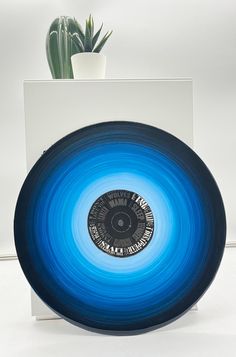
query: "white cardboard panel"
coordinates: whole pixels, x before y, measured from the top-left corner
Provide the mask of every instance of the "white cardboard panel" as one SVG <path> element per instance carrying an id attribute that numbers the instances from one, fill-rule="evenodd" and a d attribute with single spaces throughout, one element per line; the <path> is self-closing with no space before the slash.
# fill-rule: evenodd
<path id="1" fill-rule="evenodd" d="M 156 126 L 173 134 L 190 146 L 193 146 L 193 132 L 192 83 L 191 79 L 161 79 L 159 80 L 117 80 L 89 81 L 67 80 L 35 81 L 25 81 L 24 86 L 26 142 L 27 170 L 29 170 L 45 150 L 55 142 L 67 134 L 82 127 L 99 122 L 118 120 L 126 120 L 140 122 Z M 57 316 L 32 292 L 32 315 L 42 319 Z"/>

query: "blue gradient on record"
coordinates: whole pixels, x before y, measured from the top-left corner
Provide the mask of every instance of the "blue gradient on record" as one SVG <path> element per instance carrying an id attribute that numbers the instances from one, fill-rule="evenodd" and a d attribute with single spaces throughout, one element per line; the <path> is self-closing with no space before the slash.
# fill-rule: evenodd
<path id="1" fill-rule="evenodd" d="M 214 277 L 222 256 L 225 239 L 225 218 L 222 200 L 214 180 L 206 167 L 191 149 L 174 137 L 160 130 L 141 124 L 126 122 L 111 122 L 92 126 L 78 131 L 64 138 L 48 150 L 33 168 L 25 181 L 18 200 L 15 218 L 15 238 L 18 255 L 23 269 L 33 288 L 44 301 L 57 312 L 70 321 L 93 328 L 116 331 L 126 331 L 139 330 L 165 324 L 178 317 L 195 303 L 205 291 Z M 116 189 L 123 189 L 137 192 L 147 201 L 154 215 L 155 228 L 152 240 L 140 253 L 122 259 L 108 255 L 96 247 L 89 235 L 87 223 L 89 210 L 96 199 L 104 193 Z"/>

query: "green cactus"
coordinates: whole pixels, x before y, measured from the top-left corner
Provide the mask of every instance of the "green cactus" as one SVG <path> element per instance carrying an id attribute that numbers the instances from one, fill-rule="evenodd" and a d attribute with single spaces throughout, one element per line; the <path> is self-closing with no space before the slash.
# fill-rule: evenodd
<path id="1" fill-rule="evenodd" d="M 55 19 L 52 23 L 49 29 L 46 40 L 46 51 L 48 63 L 51 71 L 52 77 L 55 79 L 69 79 L 73 78 L 72 66 L 71 63 L 71 56 L 76 53 L 81 52 L 81 48 L 79 46 L 78 41 L 74 41 L 75 36 L 77 36 L 78 32 L 81 30 L 79 25 L 75 18 L 70 17 L 66 16 L 62 16 Z"/>

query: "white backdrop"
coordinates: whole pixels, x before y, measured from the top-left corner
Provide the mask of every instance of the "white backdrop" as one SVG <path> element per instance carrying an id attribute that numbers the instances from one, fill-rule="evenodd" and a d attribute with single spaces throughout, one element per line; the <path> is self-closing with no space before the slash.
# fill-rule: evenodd
<path id="1" fill-rule="evenodd" d="M 0 64 L 0 87 L 1 95 L 0 118 L 0 163 L 1 167 L 0 198 L 0 253 L 11 253 L 13 249 L 12 221 L 16 197 L 25 174 L 24 119 L 22 79 L 51 79 L 45 55 L 45 37 L 51 21 L 58 15 L 73 15 L 82 21 L 92 12 L 97 25 L 104 21 L 104 29 L 113 29 L 114 33 L 103 51 L 108 57 L 107 78 L 147 78 L 194 77 L 194 123 L 195 149 L 210 168 L 218 183 L 224 198 L 228 221 L 228 240 L 236 239 L 236 191 L 234 187 L 236 180 L 235 156 L 236 152 L 236 36 L 236 4 L 235 0 L 97 0 L 49 0 L 0 0 L 0 43 L 1 47 Z"/>

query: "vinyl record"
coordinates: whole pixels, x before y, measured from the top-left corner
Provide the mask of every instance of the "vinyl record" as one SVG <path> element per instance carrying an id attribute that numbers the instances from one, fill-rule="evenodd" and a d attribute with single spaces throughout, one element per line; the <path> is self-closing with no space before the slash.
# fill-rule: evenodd
<path id="1" fill-rule="evenodd" d="M 196 303 L 211 283 L 219 266 L 224 249 L 226 229 L 225 214 L 221 195 L 212 175 L 198 156 L 184 143 L 167 132 L 144 124 L 123 121 L 101 123 L 83 128 L 63 138 L 47 150 L 37 162 L 28 175 L 20 192 L 15 213 L 15 242 L 20 264 L 31 286 L 41 299 L 58 314 L 72 323 L 94 329 L 126 333 L 160 327 L 176 319 Z"/>

